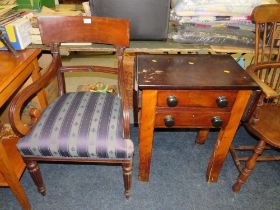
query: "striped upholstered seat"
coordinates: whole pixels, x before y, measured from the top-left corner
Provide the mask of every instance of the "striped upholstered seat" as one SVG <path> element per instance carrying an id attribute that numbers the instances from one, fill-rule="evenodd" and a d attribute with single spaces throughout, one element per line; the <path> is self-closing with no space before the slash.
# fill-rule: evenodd
<path id="1" fill-rule="evenodd" d="M 60 97 L 45 110 L 39 120 L 30 133 L 23 138 L 18 142 L 17 146 L 23 156 L 27 157 L 42 156 L 58 157 L 61 158 L 65 157 L 97 159 L 109 158 L 114 159 L 131 159 L 133 154 L 133 144 L 130 139 L 123 139 L 122 112 L 121 99 L 116 95 L 107 94 L 101 93 L 81 92 L 75 93 L 67 93 Z"/>

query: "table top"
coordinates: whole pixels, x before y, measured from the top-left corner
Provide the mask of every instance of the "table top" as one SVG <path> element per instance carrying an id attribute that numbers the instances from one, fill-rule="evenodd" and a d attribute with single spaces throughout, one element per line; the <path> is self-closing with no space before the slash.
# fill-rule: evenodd
<path id="1" fill-rule="evenodd" d="M 41 50 L 37 49 L 27 49 L 25 50 L 18 51 L 16 52 L 20 55 L 17 57 L 13 56 L 9 51 L 0 51 L 0 95 L 2 92 L 27 66 L 33 60 L 40 54 Z"/>
<path id="2" fill-rule="evenodd" d="M 230 55 L 189 54 L 187 55 L 141 55 L 137 55 L 136 59 L 137 79 L 139 89 L 205 89 L 212 90 L 210 89 L 234 90 L 259 89 L 258 86 L 245 71 L 238 64 Z"/>

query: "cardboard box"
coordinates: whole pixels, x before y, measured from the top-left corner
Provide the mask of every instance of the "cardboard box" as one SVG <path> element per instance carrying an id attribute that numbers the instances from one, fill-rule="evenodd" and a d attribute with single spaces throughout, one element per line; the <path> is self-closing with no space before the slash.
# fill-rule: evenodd
<path id="1" fill-rule="evenodd" d="M 20 18 L 12 22 L 8 23 L 4 25 L 0 25 L 0 29 L 3 33 L 8 39 L 13 47 L 17 50 L 21 50 L 26 48 L 30 43 L 31 45 L 31 36 L 30 31 L 32 27 L 30 22 L 28 19 L 24 18 Z M 0 50 L 6 50 L 6 48 L 2 42 L 0 42 Z"/>

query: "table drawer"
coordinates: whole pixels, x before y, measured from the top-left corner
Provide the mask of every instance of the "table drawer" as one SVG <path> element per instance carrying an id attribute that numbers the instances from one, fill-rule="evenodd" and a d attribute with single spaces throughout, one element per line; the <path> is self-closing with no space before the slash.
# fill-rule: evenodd
<path id="1" fill-rule="evenodd" d="M 226 126 L 230 117 L 230 112 L 216 111 L 209 110 L 209 111 L 205 109 L 198 110 L 172 111 L 170 109 L 167 111 L 157 111 L 155 118 L 155 127 L 161 128 L 168 127 L 191 127 L 195 128 L 204 127 L 208 128 L 213 127 L 221 127 Z"/>
<path id="2" fill-rule="evenodd" d="M 208 107 L 217 108 L 232 107 L 233 104 L 235 100 L 237 93 L 237 91 L 229 90 L 222 90 L 224 91 L 216 90 L 160 90 L 159 92 L 158 90 L 157 102 L 157 106 L 160 107 Z"/>

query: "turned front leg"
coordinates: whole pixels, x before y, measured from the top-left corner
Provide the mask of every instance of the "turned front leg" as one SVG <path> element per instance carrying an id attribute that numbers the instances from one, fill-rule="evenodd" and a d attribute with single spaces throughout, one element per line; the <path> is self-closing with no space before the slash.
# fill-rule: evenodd
<path id="1" fill-rule="evenodd" d="M 39 192 L 44 196 L 46 195 L 46 191 L 42 178 L 41 174 L 40 169 L 36 161 L 32 161 L 29 160 L 25 161 L 27 165 L 27 167 L 32 178 L 34 182 L 37 187 Z"/>
<path id="2" fill-rule="evenodd" d="M 241 188 L 241 186 L 245 183 L 249 176 L 251 172 L 254 168 L 256 164 L 256 162 L 258 158 L 262 153 L 265 147 L 266 143 L 262 140 L 261 139 L 258 143 L 258 144 L 254 150 L 254 151 L 251 157 L 246 161 L 245 168 L 241 171 L 235 184 L 233 185 L 232 190 L 235 192 L 239 192 Z"/>
<path id="3" fill-rule="evenodd" d="M 132 160 L 127 163 L 123 163 L 122 165 L 123 171 L 123 176 L 125 192 L 124 193 L 126 198 L 128 199 L 130 197 L 131 193 L 132 174 L 132 169 L 133 165 L 132 164 Z"/>

